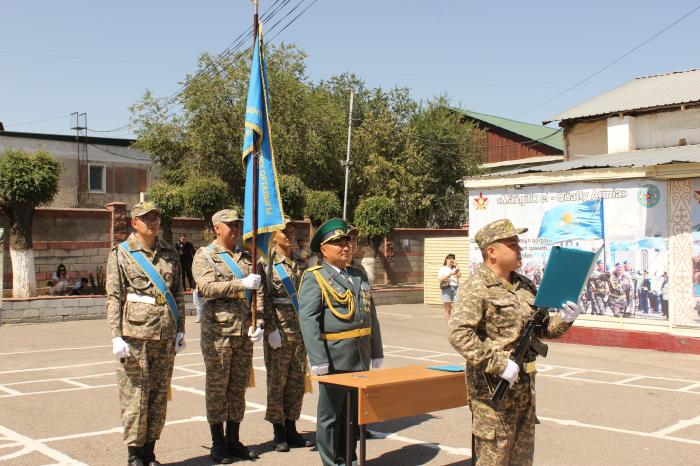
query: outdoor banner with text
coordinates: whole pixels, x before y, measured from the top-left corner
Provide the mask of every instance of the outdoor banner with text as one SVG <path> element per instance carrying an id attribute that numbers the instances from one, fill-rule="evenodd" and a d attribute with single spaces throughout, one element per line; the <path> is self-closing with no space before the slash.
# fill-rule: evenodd
<path id="1" fill-rule="evenodd" d="M 658 319 L 668 319 L 668 252 L 667 183 L 662 181 L 634 180 L 614 183 L 574 183 L 516 188 L 500 188 L 471 191 L 469 200 L 470 256 L 472 268 L 482 261 L 478 247 L 472 237 L 486 223 L 503 218 L 509 218 L 517 228 L 525 227 L 529 230 L 521 236 L 523 267 L 520 271 L 539 284 L 551 247 L 555 245 L 593 251 L 603 247 L 604 252 L 581 296 L 586 314 Z"/>

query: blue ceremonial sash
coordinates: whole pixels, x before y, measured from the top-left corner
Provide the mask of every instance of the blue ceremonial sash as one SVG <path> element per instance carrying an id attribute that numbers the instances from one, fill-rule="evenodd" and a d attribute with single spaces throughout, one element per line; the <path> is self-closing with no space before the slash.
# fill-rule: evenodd
<path id="1" fill-rule="evenodd" d="M 281 280 L 284 287 L 297 314 L 299 313 L 299 306 L 297 294 L 296 290 L 291 279 L 287 273 L 284 267 L 281 263 L 277 263 L 279 264 L 274 264 L 274 268 Z"/>
<path id="2" fill-rule="evenodd" d="M 226 265 L 237 279 L 241 280 L 246 277 L 241 270 L 233 260 L 231 256 L 225 251 L 214 254 L 219 256 Z M 249 290 L 244 289 L 243 291 L 249 304 L 252 302 L 252 298 L 251 294 Z M 209 251 L 213 251 L 210 244 L 209 248 L 208 246 Z"/>
<path id="3" fill-rule="evenodd" d="M 176 301 L 170 290 L 162 277 L 154 267 L 152 263 L 139 250 L 131 251 L 126 240 L 119 245 L 133 260 L 146 275 L 149 279 L 165 298 L 176 325 L 176 329 L 179 325 L 179 314 Z"/>

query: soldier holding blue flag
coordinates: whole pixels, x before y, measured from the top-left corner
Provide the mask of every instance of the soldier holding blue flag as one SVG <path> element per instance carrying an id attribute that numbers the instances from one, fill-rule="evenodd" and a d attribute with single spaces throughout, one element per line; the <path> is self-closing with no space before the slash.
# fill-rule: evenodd
<path id="1" fill-rule="evenodd" d="M 262 288 L 258 296 L 258 307 L 264 311 L 264 318 L 267 337 L 264 343 L 264 353 L 267 372 L 267 406 L 265 419 L 273 424 L 275 451 L 283 452 L 289 451 L 290 447 L 308 447 L 313 444 L 297 432 L 296 423 L 300 416 L 305 388 L 306 362 L 306 352 L 300 330 L 298 313 L 299 307 L 297 292 L 301 276 L 305 267 L 303 260 L 293 258 L 295 231 L 290 219 L 285 217 L 285 228 L 274 233 L 273 240 L 274 248 L 268 256 L 263 256 L 258 263 L 258 269 L 262 278 Z"/>
<path id="2" fill-rule="evenodd" d="M 251 263 L 248 255 L 240 252 L 234 252 L 240 229 L 237 211 L 227 209 L 215 213 L 212 217 L 216 238 L 211 244 L 198 250 L 193 260 L 193 274 L 201 295 L 206 301 L 204 305 L 200 342 L 206 370 L 205 402 L 212 439 L 211 458 L 218 463 L 231 464 L 235 458 L 254 459 L 259 456 L 240 442 L 239 429 L 245 410 L 245 392 L 252 375 L 253 344 L 263 338 L 262 320 L 253 325 L 250 306 L 252 298 L 252 291 L 260 287 L 261 279 L 259 275 L 250 273 Z"/>
<path id="3" fill-rule="evenodd" d="M 157 238 L 160 224 L 160 211 L 153 202 L 143 202 L 133 206 L 131 212 L 131 224 L 135 231 L 126 241 L 114 247 L 109 255 L 106 276 L 107 314 L 112 337 L 113 354 L 119 358 L 117 372 L 124 441 L 128 448 L 128 466 L 157 466 L 154 449 L 165 423 L 168 393 L 176 353 L 184 349 L 185 318 L 179 255 L 173 247 Z"/>

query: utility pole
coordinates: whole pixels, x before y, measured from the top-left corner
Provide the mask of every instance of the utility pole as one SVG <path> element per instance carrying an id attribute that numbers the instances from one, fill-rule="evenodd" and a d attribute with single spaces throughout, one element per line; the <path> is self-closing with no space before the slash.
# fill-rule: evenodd
<path id="1" fill-rule="evenodd" d="M 77 163 L 77 190 L 76 197 L 77 203 L 76 207 L 81 207 L 81 173 L 80 140 L 80 135 L 81 131 L 84 131 L 85 168 L 87 173 L 88 168 L 87 163 L 87 113 L 72 112 L 71 117 L 71 129 L 76 131 Z M 88 175 L 86 178 L 89 184 L 89 181 Z M 89 191 L 88 186 L 85 191 Z"/>
<path id="2" fill-rule="evenodd" d="M 348 190 L 349 170 L 351 163 L 350 158 L 351 142 L 352 122 L 353 102 L 354 92 L 352 88 L 350 91 L 349 118 L 348 119 L 348 134 L 347 141 L 346 160 L 342 164 L 345 168 L 345 184 L 344 191 L 343 214 L 343 219 L 347 221 L 347 204 Z"/>

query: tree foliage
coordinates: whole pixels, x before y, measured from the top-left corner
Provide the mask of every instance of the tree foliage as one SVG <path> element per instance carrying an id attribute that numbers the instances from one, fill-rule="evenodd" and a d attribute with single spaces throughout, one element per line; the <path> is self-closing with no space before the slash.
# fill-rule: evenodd
<path id="1" fill-rule="evenodd" d="M 232 201 L 227 189 L 227 185 L 221 179 L 214 177 L 193 177 L 188 179 L 182 188 L 185 209 L 185 213 L 194 217 L 203 218 L 211 227 L 211 218 L 214 213 L 225 208 L 231 207 Z"/>
<path id="2" fill-rule="evenodd" d="M 166 242 L 173 243 L 172 226 L 172 222 L 175 217 L 181 215 L 184 210 L 185 202 L 182 187 L 162 181 L 152 184 L 149 188 L 147 193 L 148 199 L 156 203 L 160 209 L 161 217 L 161 229 L 163 234 L 163 238 Z"/>
<path id="3" fill-rule="evenodd" d="M 325 221 L 331 218 L 339 216 L 341 209 L 340 201 L 335 193 L 331 191 L 308 191 L 306 198 L 306 203 L 305 212 L 314 227 L 318 227 Z"/>
<path id="4" fill-rule="evenodd" d="M 337 199 L 343 198 L 349 98 L 351 88 L 354 94 L 351 164 L 348 191 L 348 211 L 349 217 L 363 198 L 382 195 L 391 198 L 397 206 L 397 226 L 416 227 L 452 227 L 464 222 L 464 191 L 455 183 L 460 177 L 477 174 L 482 150 L 475 143 L 475 127 L 461 122 L 461 114 L 452 109 L 446 96 L 423 102 L 416 101 L 406 88 L 383 89 L 367 87 L 358 76 L 348 72 L 315 83 L 306 75 L 306 54 L 292 45 L 268 45 L 267 52 L 271 130 L 278 174 L 295 177 L 311 191 L 332 191 Z M 243 205 L 244 185 L 241 152 L 251 54 L 220 59 L 203 53 L 199 62 L 199 72 L 186 78 L 182 94 L 173 103 L 157 99 L 148 91 L 132 108 L 132 123 L 138 137 L 136 146 L 151 154 L 166 180 L 172 183 L 185 183 L 191 174 L 214 175 L 223 180 L 232 199 Z M 299 211 L 298 189 L 281 181 L 286 211 L 295 217 Z M 176 105 L 179 111 L 175 116 L 168 109 Z"/>
<path id="5" fill-rule="evenodd" d="M 7 149 L 0 160 L 0 199 L 8 203 L 21 203 L 36 206 L 47 204 L 51 202 L 57 193 L 60 176 L 63 167 L 60 162 L 49 153 L 42 150 L 33 153 L 29 153 L 21 150 Z"/>
<path id="6" fill-rule="evenodd" d="M 359 230 L 360 239 L 368 241 L 374 249 L 376 255 L 384 237 L 389 236 L 395 225 L 397 213 L 396 203 L 391 199 L 385 196 L 377 196 L 367 198 L 360 202 L 354 213 L 354 224 Z"/>
<path id="7" fill-rule="evenodd" d="M 291 175 L 281 175 L 279 178 L 279 189 L 284 209 L 285 214 L 293 219 L 299 219 L 303 218 L 306 199 L 307 188 L 297 176 Z"/>

